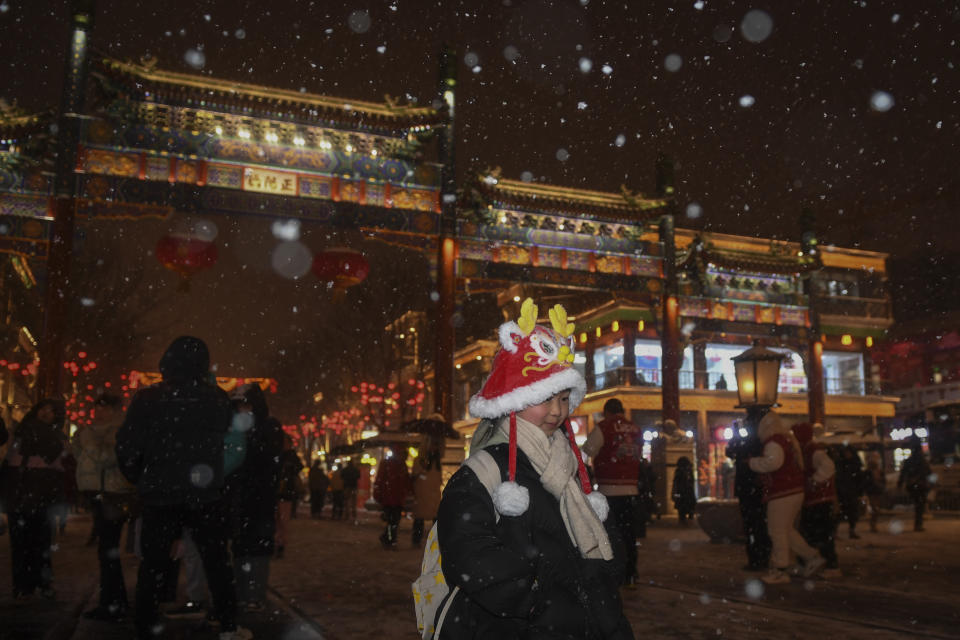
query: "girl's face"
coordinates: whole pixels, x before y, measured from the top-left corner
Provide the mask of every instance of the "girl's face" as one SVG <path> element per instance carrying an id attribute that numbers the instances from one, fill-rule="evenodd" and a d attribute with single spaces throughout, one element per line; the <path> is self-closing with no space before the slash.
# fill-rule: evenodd
<path id="1" fill-rule="evenodd" d="M 569 414 L 569 406 L 570 390 L 565 390 L 553 396 L 542 403 L 528 407 L 517 413 L 520 417 L 541 429 L 547 436 L 551 436 L 564 422 Z"/>

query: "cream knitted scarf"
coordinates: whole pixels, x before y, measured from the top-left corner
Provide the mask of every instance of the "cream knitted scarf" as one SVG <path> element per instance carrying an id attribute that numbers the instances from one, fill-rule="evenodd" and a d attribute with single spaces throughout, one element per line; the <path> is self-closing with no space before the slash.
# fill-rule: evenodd
<path id="1" fill-rule="evenodd" d="M 549 437 L 537 426 L 517 416 L 517 446 L 527 457 L 538 474 L 545 489 L 558 499 L 561 515 L 569 535 L 584 558 L 609 560 L 613 558 L 613 551 L 603 525 L 591 506 L 582 490 L 577 477 L 577 461 L 569 443 L 559 429 Z M 504 435 L 509 440 L 509 416 L 499 422 L 497 435 L 491 439 L 499 442 Z"/>

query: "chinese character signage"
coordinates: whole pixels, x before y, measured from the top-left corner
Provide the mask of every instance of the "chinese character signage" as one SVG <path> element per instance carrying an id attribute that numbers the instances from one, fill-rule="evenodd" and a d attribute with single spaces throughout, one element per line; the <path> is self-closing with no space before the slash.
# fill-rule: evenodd
<path id="1" fill-rule="evenodd" d="M 244 169 L 243 189 L 247 191 L 294 196 L 298 195 L 297 180 L 296 174 L 283 172 L 272 171 L 248 167 Z"/>

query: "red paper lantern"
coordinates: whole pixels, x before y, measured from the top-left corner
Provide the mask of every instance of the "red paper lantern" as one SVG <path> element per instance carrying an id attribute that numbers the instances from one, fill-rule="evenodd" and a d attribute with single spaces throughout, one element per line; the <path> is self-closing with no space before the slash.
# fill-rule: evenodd
<path id="1" fill-rule="evenodd" d="M 348 288 L 361 283 L 369 274 L 370 266 L 363 254 L 358 251 L 346 248 L 333 248 L 321 252 L 315 255 L 312 266 L 312 270 L 316 277 L 322 281 L 332 283 L 335 291 L 341 292 Z"/>
<path id="2" fill-rule="evenodd" d="M 218 256 L 217 248 L 213 242 L 184 236 L 171 234 L 161 238 L 156 247 L 156 257 L 164 267 L 178 274 L 182 279 L 181 288 L 187 289 L 189 280 L 195 273 L 212 266 L 216 263 Z"/>

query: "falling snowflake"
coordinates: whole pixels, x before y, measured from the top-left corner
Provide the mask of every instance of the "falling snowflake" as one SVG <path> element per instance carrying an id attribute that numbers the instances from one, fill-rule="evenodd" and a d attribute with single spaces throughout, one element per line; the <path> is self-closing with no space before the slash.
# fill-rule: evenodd
<path id="1" fill-rule="evenodd" d="M 890 110 L 894 105 L 894 98 L 890 93 L 883 91 L 875 91 L 870 98 L 870 105 L 873 110 L 880 112 L 885 112 Z"/>
<path id="2" fill-rule="evenodd" d="M 743 37 L 748 41 L 757 43 L 762 42 L 770 36 L 773 28 L 773 20 L 771 16 L 764 11 L 757 9 L 753 9 L 746 14 L 743 19 L 740 26 Z"/>

